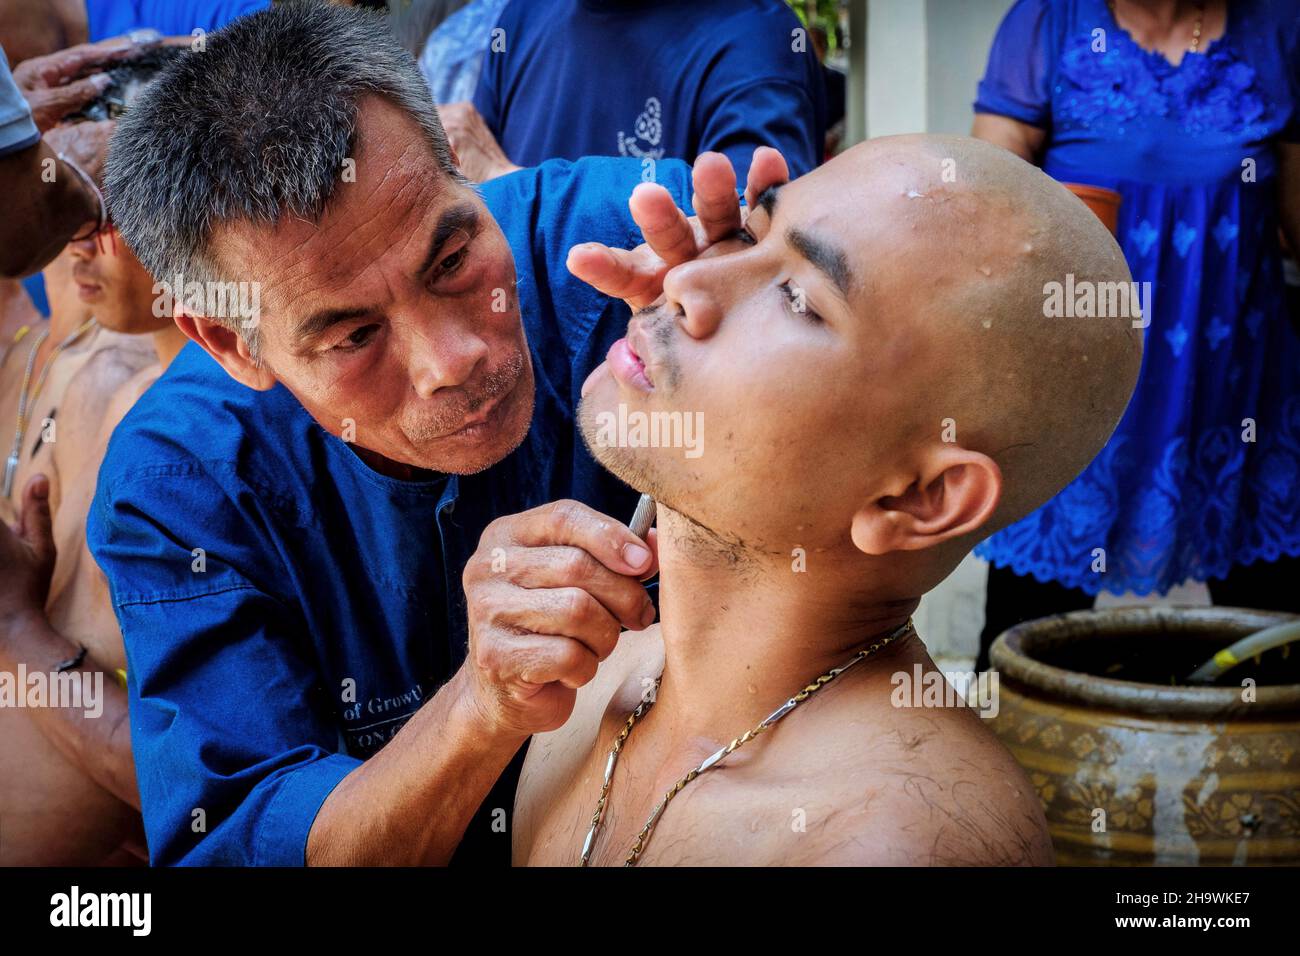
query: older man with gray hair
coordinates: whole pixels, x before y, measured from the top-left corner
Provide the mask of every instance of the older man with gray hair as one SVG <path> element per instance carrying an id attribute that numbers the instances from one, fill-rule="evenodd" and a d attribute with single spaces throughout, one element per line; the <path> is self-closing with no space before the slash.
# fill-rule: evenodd
<path id="1" fill-rule="evenodd" d="M 125 643 L 134 753 L 151 860 L 156 864 L 411 864 L 510 856 L 508 821 L 519 754 L 531 734 L 560 726 L 624 628 L 644 628 L 656 611 L 642 580 L 655 570 L 650 548 L 611 515 L 630 515 L 635 495 L 597 466 L 575 435 L 574 412 L 582 381 L 624 331 L 629 309 L 569 273 L 638 307 L 656 296 L 665 269 L 741 228 L 741 211 L 729 162 L 712 154 L 693 169 L 695 220 L 685 218 L 692 172 L 680 163 L 660 163 L 658 185 L 640 185 L 640 164 L 615 158 L 550 163 L 475 189 L 462 178 L 414 62 L 367 12 L 295 2 L 237 21 L 173 63 L 121 122 L 109 156 L 108 197 L 115 225 L 174 305 L 177 324 L 192 341 L 117 428 L 101 468 L 87 539 L 107 579 Z M 9 555 L 0 596 L 0 624 L 17 627 L 40 606 L 41 566 Z M 750 172 L 749 195 L 785 178 L 784 160 L 762 150 Z"/>

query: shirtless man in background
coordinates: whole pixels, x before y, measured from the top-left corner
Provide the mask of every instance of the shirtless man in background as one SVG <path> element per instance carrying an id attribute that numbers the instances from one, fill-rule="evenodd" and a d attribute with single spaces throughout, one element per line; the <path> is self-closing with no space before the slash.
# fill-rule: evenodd
<path id="1" fill-rule="evenodd" d="M 48 513 L 53 521 L 28 527 L 28 540 L 54 555 L 44 621 L 25 621 L 23 626 L 0 629 L 0 669 L 51 672 L 61 661 L 75 659 L 85 647 L 82 674 L 103 673 L 103 714 L 93 719 L 71 708 L 0 709 L 0 865 L 25 864 L 72 865 L 137 862 L 147 859 L 138 812 L 139 801 L 131 755 L 126 694 L 117 677 L 126 665 L 120 634 L 104 579 L 85 546 L 85 524 L 101 460 L 114 427 L 186 342 L 165 308 L 156 316 L 153 280 L 112 230 L 106 236 L 70 245 L 74 278 L 105 332 L 131 347 L 100 349 L 88 356 L 67 386 L 58 420 L 57 439 L 33 468 L 48 476 Z M 9 533 L 0 550 L 18 544 Z M 44 480 L 29 480 L 27 495 Z"/>
<path id="2" fill-rule="evenodd" d="M 126 336 L 116 334 L 96 322 L 77 334 L 95 314 L 94 289 L 78 271 L 96 240 L 90 239 L 68 245 L 43 271 L 51 312 L 48 321 L 31 310 L 33 320 L 20 326 L 3 344 L 7 347 L 0 361 L 0 468 L 12 451 L 18 425 L 19 403 L 29 360 L 33 366 L 27 392 L 35 398 L 24 423 L 19 460 L 9 495 L 0 495 L 0 520 L 12 524 L 16 517 L 16 507 L 23 487 L 29 477 L 46 469 L 53 437 L 57 438 L 61 423 L 57 417 L 69 383 L 95 354 L 105 349 L 122 349 L 139 356 L 148 356 L 143 343 Z M 18 285 L 15 298 L 30 310 L 30 301 Z"/>
<path id="3" fill-rule="evenodd" d="M 638 314 L 584 386 L 580 420 L 588 445 L 608 469 L 657 499 L 661 624 L 591 648 L 604 661 L 562 729 L 534 737 L 516 795 L 515 863 L 568 866 L 580 861 L 614 743 L 642 701 L 650 701 L 623 740 L 591 851 L 591 864 L 638 862 L 663 865 L 1047 865 L 1053 858 L 1043 811 L 1026 775 L 971 709 L 894 706 L 892 675 L 937 672 L 909 621 L 922 595 L 943 580 L 978 540 L 1031 510 L 1070 481 L 1101 448 L 1122 415 L 1137 378 L 1143 342 L 1130 317 L 1065 320 L 1044 318 L 1044 284 L 1074 273 L 1080 281 L 1129 282 L 1129 272 L 1113 237 L 1079 201 L 1037 169 L 1001 149 L 962 138 L 894 137 L 862 144 L 799 180 L 760 196 L 730 254 L 699 258 L 667 273 L 661 303 Z M 702 415 L 703 454 L 612 440 L 608 423 L 621 413 Z M 811 694 L 777 723 L 680 788 L 643 841 L 654 808 L 688 773 L 772 714 L 796 693 L 887 636 L 895 638 Z M 955 160 L 956 183 L 944 181 L 945 162 Z"/>
<path id="4" fill-rule="evenodd" d="M 15 337 L 26 334 L 19 331 L 25 326 L 31 326 L 43 321 L 43 317 L 36 308 L 20 281 L 11 279 L 0 279 L 0 369 L 6 364 L 8 355 L 15 343 Z"/>

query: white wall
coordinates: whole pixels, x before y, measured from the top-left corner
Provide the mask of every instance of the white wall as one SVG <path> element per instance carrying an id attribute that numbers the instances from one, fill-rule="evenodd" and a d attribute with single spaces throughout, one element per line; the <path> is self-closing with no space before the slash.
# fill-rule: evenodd
<path id="1" fill-rule="evenodd" d="M 865 0 L 867 29 L 866 126 L 868 137 L 913 132 L 968 133 L 971 120 L 971 106 L 994 33 L 1012 0 Z M 864 0 L 851 2 L 852 14 L 860 17 Z"/>
<path id="2" fill-rule="evenodd" d="M 977 84 L 984 72 L 990 45 L 997 28 L 1013 0 L 925 0 L 928 39 L 926 104 L 927 110 L 926 131 L 968 135 L 972 118 L 971 105 L 975 98 Z"/>
<path id="3" fill-rule="evenodd" d="M 926 5 L 924 0 L 867 0 L 867 109 L 866 132 L 869 137 L 924 131 L 926 127 L 926 72 L 927 46 Z"/>

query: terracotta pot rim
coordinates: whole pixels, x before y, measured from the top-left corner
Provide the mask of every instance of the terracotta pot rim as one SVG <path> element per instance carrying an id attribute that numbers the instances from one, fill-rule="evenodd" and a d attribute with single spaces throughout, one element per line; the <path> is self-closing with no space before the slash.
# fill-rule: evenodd
<path id="1" fill-rule="evenodd" d="M 1242 636 L 1260 628 L 1295 619 L 1297 615 L 1231 607 L 1137 606 L 1096 609 L 1068 613 L 1019 624 L 1000 635 L 990 649 L 991 666 L 1003 676 L 1047 699 L 1173 719 L 1194 716 L 1245 720 L 1257 717 L 1300 716 L 1300 684 L 1257 686 L 1255 702 L 1242 702 L 1239 687 L 1168 686 L 1094 676 L 1044 663 L 1029 655 L 1036 646 L 1065 643 L 1083 636 L 1106 638 L 1122 636 L 1122 632 L 1220 629 Z M 1107 630 L 1097 632 L 1099 623 Z"/>
<path id="2" fill-rule="evenodd" d="M 1094 185 L 1074 182 L 1064 182 L 1065 186 L 1077 195 L 1089 197 L 1118 206 L 1122 200 L 1122 194 L 1113 189 Z"/>

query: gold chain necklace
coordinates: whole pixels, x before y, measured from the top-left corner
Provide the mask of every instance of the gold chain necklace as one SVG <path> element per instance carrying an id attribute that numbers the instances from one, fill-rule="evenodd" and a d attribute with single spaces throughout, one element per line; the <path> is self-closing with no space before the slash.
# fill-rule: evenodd
<path id="1" fill-rule="evenodd" d="M 636 865 L 653 831 L 669 802 L 698 776 L 712 769 L 737 749 L 767 730 L 818 691 L 843 673 L 914 629 L 910 618 L 906 623 L 857 653 L 844 664 L 819 677 L 805 687 L 757 725 L 710 756 L 675 783 L 655 807 L 636 839 L 623 866 Z M 656 679 L 652 690 L 630 715 L 615 741 L 608 757 L 602 786 L 589 830 L 583 844 L 579 866 L 589 866 L 591 853 L 604 816 L 616 764 L 633 727 L 653 705 L 663 675 Z"/>
<path id="2" fill-rule="evenodd" d="M 1197 14 L 1194 22 L 1191 42 L 1188 48 L 1189 52 L 1198 53 L 1202 34 L 1204 17 L 1206 7 L 1205 3 L 1198 3 L 1197 8 Z M 1116 9 L 1116 0 L 1106 0 L 1112 17 L 1118 26 L 1119 21 Z"/>
<path id="3" fill-rule="evenodd" d="M 29 353 L 20 389 L 15 432 L 10 454 L 5 464 L 2 489 L 0 489 L 0 497 L 9 498 L 12 492 L 14 480 L 21 456 L 21 450 L 29 420 L 30 412 L 38 397 L 57 357 L 97 323 L 92 317 L 75 330 L 53 349 L 44 366 L 34 388 L 30 388 L 37 353 L 51 331 L 48 326 L 39 333 Z"/>

